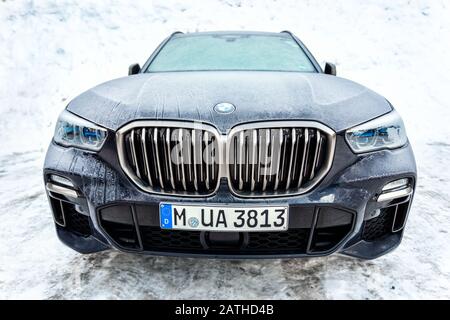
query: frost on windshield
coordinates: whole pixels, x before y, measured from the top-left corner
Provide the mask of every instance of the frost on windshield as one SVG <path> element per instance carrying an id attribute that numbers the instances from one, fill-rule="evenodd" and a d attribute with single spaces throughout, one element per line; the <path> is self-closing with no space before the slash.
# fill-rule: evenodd
<path id="1" fill-rule="evenodd" d="M 147 72 L 180 71 L 230 70 L 286 71 L 309 72 L 315 72 L 314 67 L 299 45 L 289 36 L 283 35 L 277 36 L 241 34 L 214 34 L 176 37 L 167 42 L 148 68 Z"/>

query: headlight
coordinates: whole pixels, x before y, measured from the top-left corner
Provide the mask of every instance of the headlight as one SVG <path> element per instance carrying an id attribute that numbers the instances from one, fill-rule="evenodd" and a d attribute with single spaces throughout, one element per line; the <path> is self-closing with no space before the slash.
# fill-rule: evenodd
<path id="1" fill-rule="evenodd" d="M 97 151 L 101 148 L 106 138 L 107 134 L 106 130 L 65 110 L 60 115 L 57 122 L 54 135 L 54 139 L 56 143 L 66 146 L 72 146 Z"/>
<path id="2" fill-rule="evenodd" d="M 407 138 L 403 122 L 398 113 L 395 110 L 385 115 L 363 124 L 347 130 L 345 135 L 348 143 L 355 153 L 360 153 L 373 151 L 387 148 L 388 149 L 392 149 L 400 147 L 406 144 Z"/>

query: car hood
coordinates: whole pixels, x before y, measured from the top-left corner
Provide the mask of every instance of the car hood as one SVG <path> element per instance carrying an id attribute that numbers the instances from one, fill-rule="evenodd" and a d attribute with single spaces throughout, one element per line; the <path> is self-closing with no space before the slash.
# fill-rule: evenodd
<path id="1" fill-rule="evenodd" d="M 133 120 L 142 119 L 189 120 L 200 121 L 213 124 L 224 134 L 234 126 L 240 123 L 265 120 L 312 120 L 321 122 L 338 132 L 389 112 L 392 108 L 386 99 L 365 87 L 343 78 L 317 73 L 224 71 L 220 72 L 207 71 L 203 72 L 175 72 L 142 74 L 116 79 L 99 85 L 85 92 L 70 102 L 66 109 L 99 125 L 115 130 Z M 232 114 L 220 114 L 214 111 L 212 107 L 221 102 L 232 103 L 237 108 Z"/>

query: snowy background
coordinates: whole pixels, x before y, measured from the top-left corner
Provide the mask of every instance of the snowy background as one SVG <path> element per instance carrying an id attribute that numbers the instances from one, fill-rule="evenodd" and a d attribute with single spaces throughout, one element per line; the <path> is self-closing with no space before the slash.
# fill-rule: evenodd
<path id="1" fill-rule="evenodd" d="M 450 298 L 450 102 L 450 3 L 446 1 L 383 0 L 313 1 L 256 1 L 218 0 L 201 2 L 173 1 L 19 1 L 1 0 L 0 8 L 0 298 L 173 298 L 246 298 L 251 299 L 336 298 Z M 43 186 L 41 171 L 45 150 L 51 138 L 56 117 L 71 98 L 97 83 L 126 75 L 129 63 L 143 63 L 160 41 L 174 31 L 241 30 L 270 31 L 290 30 L 299 36 L 323 65 L 324 60 L 334 62 L 340 76 L 359 82 L 387 97 L 402 114 L 415 151 L 419 174 L 418 188 L 403 242 L 395 252 L 373 261 L 362 261 L 338 255 L 325 258 L 294 260 L 233 261 L 135 256 L 112 251 L 82 256 L 57 241 Z"/>

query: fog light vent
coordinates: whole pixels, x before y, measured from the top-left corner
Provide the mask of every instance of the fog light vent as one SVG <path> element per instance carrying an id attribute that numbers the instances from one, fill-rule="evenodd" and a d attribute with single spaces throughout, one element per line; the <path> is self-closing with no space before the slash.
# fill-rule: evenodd
<path id="1" fill-rule="evenodd" d="M 406 178 L 402 178 L 404 179 L 399 179 L 389 183 L 385 185 L 382 189 L 382 193 L 378 196 L 377 201 L 379 202 L 392 200 L 408 196 L 413 192 L 413 188 L 412 188 L 410 179 Z"/>
<path id="2" fill-rule="evenodd" d="M 61 176 L 52 174 L 51 176 L 50 174 L 50 180 L 56 183 L 67 186 L 74 188 L 75 187 L 74 185 L 69 179 L 62 177 Z"/>
<path id="3" fill-rule="evenodd" d="M 385 185 L 382 189 L 383 193 L 385 191 L 389 191 L 395 189 L 406 188 L 410 184 L 408 178 L 403 178 L 405 179 L 399 179 L 389 183 Z"/>

